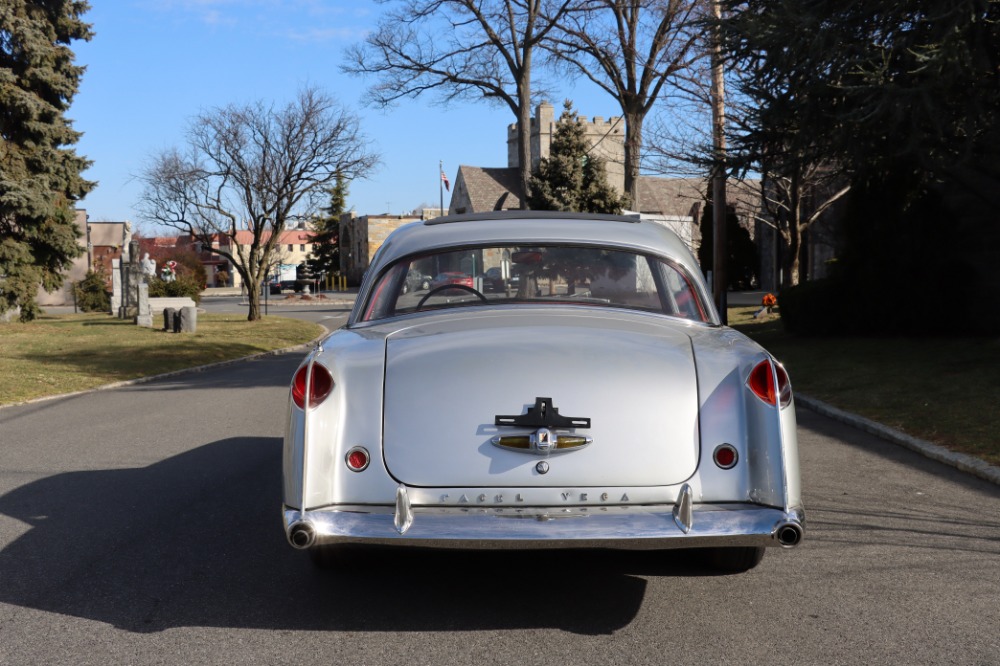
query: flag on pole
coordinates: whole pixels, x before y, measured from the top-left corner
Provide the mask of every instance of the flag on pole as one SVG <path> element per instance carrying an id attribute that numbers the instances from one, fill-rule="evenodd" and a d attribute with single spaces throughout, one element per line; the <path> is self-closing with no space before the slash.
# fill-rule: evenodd
<path id="1" fill-rule="evenodd" d="M 446 175 L 443 170 L 442 170 L 440 174 L 441 178 L 442 181 L 446 190 L 450 192 L 450 183 Z"/>

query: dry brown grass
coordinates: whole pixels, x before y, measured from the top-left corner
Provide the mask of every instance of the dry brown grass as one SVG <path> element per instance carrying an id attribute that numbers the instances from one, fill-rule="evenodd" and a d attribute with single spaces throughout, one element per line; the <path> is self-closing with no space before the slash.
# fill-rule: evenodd
<path id="1" fill-rule="evenodd" d="M 129 322 L 102 314 L 76 314 L 72 315 L 46 315 L 28 324 L 14 323 L 0 325 L 0 405 L 17 403 L 41 397 L 84 390 L 111 383 L 178 370 L 301 344 L 314 338 L 324 330 L 314 323 L 271 316 L 257 322 L 248 322 L 243 316 L 200 314 L 195 334 L 176 334 L 136 326 Z"/>

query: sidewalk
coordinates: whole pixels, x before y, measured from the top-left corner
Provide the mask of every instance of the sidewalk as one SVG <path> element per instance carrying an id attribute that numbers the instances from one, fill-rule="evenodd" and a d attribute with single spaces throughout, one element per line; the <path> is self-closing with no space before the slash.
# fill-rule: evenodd
<path id="1" fill-rule="evenodd" d="M 328 291 L 324 290 L 316 294 L 296 294 L 289 291 L 280 295 L 269 293 L 261 296 L 261 305 L 266 301 L 269 306 L 300 305 L 353 305 L 357 295 L 357 288 L 350 288 L 344 291 Z M 240 288 L 228 287 L 212 287 L 201 291 L 202 299 L 221 298 L 241 298 L 241 304 L 247 304 L 246 294 Z"/>

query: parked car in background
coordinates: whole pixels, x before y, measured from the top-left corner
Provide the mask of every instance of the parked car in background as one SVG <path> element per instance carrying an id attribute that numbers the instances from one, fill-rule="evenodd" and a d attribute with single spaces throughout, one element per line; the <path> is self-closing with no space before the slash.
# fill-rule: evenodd
<path id="1" fill-rule="evenodd" d="M 501 267 L 490 267 L 483 275 L 483 285 L 486 290 L 492 292 L 504 291 L 509 288 L 513 289 L 517 289 L 520 281 L 518 275 L 514 274 L 510 275 L 508 279 L 504 279 Z"/>
<path id="2" fill-rule="evenodd" d="M 438 274 L 430 283 L 429 288 L 432 291 L 441 289 L 450 285 L 456 285 L 471 288 L 473 287 L 473 278 L 469 274 L 457 271 L 446 271 Z"/>
<path id="3" fill-rule="evenodd" d="M 406 294 L 412 291 L 418 291 L 430 289 L 431 281 L 430 276 L 425 275 L 417 269 L 412 269 L 407 272 L 407 275 L 402 287 L 402 293 Z"/>
<path id="4" fill-rule="evenodd" d="M 366 274 L 347 325 L 325 338 L 293 374 L 283 448 L 283 517 L 287 540 L 322 566 L 337 565 L 346 549 L 359 544 L 457 548 L 525 548 L 704 549 L 707 564 L 724 571 L 744 571 L 759 564 L 767 547 L 794 547 L 804 537 L 805 517 L 800 488 L 794 403 L 788 374 L 768 352 L 740 333 L 721 324 L 694 257 L 674 234 L 658 224 L 627 217 L 514 211 L 438 218 L 401 227 L 383 245 Z M 517 291 L 478 291 L 463 267 L 487 274 L 506 260 L 521 279 Z M 447 267 L 422 294 L 402 294 L 402 287 L 415 264 Z"/>

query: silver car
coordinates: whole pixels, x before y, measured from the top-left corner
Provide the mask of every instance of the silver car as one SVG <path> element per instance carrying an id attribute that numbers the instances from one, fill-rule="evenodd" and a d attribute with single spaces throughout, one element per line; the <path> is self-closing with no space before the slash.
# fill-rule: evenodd
<path id="1" fill-rule="evenodd" d="M 458 548 L 521 548 L 706 549 L 708 564 L 727 571 L 746 571 L 760 562 L 766 546 L 797 546 L 804 534 L 793 399 L 786 370 L 758 344 L 720 323 L 694 257 L 671 231 L 653 222 L 633 218 L 524 211 L 438 218 L 405 226 L 391 234 L 374 257 L 347 325 L 324 339 L 299 367 L 292 381 L 283 456 L 284 527 L 291 546 L 310 551 L 318 565 L 336 564 L 341 553 L 358 544 Z M 417 292 L 404 288 L 413 267 L 480 277 Z M 481 276 L 493 272 L 517 287 L 486 292 Z"/>

